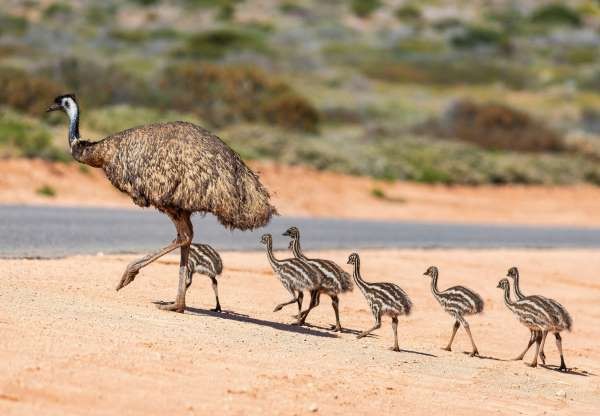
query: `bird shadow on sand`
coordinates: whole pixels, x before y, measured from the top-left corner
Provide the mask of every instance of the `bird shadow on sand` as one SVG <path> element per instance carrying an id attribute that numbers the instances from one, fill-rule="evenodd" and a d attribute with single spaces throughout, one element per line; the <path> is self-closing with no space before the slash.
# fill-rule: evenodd
<path id="1" fill-rule="evenodd" d="M 539 366 L 545 369 L 558 372 L 564 374 L 569 375 L 573 375 L 586 377 L 591 376 L 595 376 L 595 374 L 588 372 L 584 370 L 580 370 L 574 367 L 572 368 L 568 368 L 567 371 L 561 371 L 559 370 L 559 366 L 553 365 L 547 365 L 549 364 L 544 365 L 540 364 Z"/>
<path id="2" fill-rule="evenodd" d="M 289 324 L 264 320 L 258 318 L 254 318 L 247 315 L 225 310 L 221 312 L 216 312 L 204 309 L 190 307 L 186 307 L 186 313 L 199 316 L 208 316 L 216 318 L 269 327 L 277 330 L 313 336 L 329 338 L 337 338 L 337 336 L 327 332 L 319 331 L 303 326 L 296 326 Z M 161 304 L 161 302 L 153 302 L 156 304 Z"/>
<path id="3" fill-rule="evenodd" d="M 430 357 L 434 358 L 438 358 L 438 356 L 430 353 L 423 352 L 411 350 L 404 349 L 400 348 L 400 353 L 408 353 L 413 354 Z M 392 350 L 392 348 L 389 349 Z"/>
<path id="4" fill-rule="evenodd" d="M 499 358 L 491 356 L 480 355 L 476 355 L 472 357 L 481 359 L 497 361 L 510 361 L 508 360 Z M 472 354 L 471 353 L 470 351 L 463 351 L 463 354 L 468 355 Z"/>
<path id="5" fill-rule="evenodd" d="M 312 328 L 319 330 L 328 331 L 332 331 L 334 327 L 333 325 L 328 327 L 324 327 L 322 326 L 305 323 L 305 327 Z M 336 333 L 359 335 L 362 331 L 354 329 L 343 327 L 342 328 L 341 332 Z M 369 334 L 364 337 L 367 338 L 372 337 L 376 337 L 376 335 L 374 334 Z"/>

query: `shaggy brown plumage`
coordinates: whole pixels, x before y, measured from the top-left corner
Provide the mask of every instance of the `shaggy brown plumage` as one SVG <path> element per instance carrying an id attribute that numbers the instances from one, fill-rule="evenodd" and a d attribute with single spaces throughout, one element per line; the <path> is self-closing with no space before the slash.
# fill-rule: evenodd
<path id="1" fill-rule="evenodd" d="M 225 227 L 246 230 L 266 225 L 277 210 L 269 203 L 269 195 L 256 176 L 244 163 L 239 156 L 220 139 L 203 128 L 187 122 L 175 122 L 151 124 L 122 131 L 97 142 L 82 140 L 79 135 L 79 124 L 80 112 L 75 96 L 70 94 L 57 97 L 47 111 L 63 110 L 70 118 L 69 141 L 72 155 L 77 161 L 104 170 L 108 178 L 115 187 L 131 196 L 134 203 L 142 207 L 153 206 L 170 217 L 177 230 L 177 238 L 172 244 L 129 265 L 116 289 L 118 290 L 133 281 L 139 270 L 174 249 L 181 247 L 180 278 L 179 291 L 175 305 L 164 308 L 182 312 L 185 306 L 185 277 L 190 244 L 193 236 L 193 229 L 190 219 L 191 213 L 213 213 Z"/>

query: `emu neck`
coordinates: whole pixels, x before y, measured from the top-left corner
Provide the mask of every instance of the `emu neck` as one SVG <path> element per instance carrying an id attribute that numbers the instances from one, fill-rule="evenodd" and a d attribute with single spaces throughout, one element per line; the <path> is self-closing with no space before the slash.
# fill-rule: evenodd
<path id="1" fill-rule="evenodd" d="M 274 268 L 278 266 L 279 261 L 274 257 L 272 249 L 272 241 L 268 241 L 270 242 L 267 242 L 267 256 L 269 261 Z"/>
<path id="2" fill-rule="evenodd" d="M 298 236 L 299 237 L 293 239 L 292 242 L 292 251 L 295 257 L 302 259 L 306 258 L 302 252 L 300 244 L 300 237 Z"/>
<path id="3" fill-rule="evenodd" d="M 438 279 L 438 273 L 434 273 L 432 277 L 431 278 L 431 290 L 433 294 L 436 298 L 438 297 L 440 293 L 437 287 Z"/>
<path id="4" fill-rule="evenodd" d="M 520 287 L 519 279 L 519 275 L 517 272 L 516 274 L 513 278 L 514 282 L 514 290 L 516 299 L 518 299 L 519 300 L 524 298 L 525 297 L 523 293 L 521 292 Z"/>
<path id="5" fill-rule="evenodd" d="M 506 287 L 504 290 L 504 299 L 505 303 L 510 310 L 513 310 L 514 304 L 511 300 L 510 297 L 510 287 Z"/>
<path id="6" fill-rule="evenodd" d="M 76 142 L 80 139 L 79 126 L 79 109 L 76 107 L 70 109 L 67 113 L 70 122 L 69 126 L 69 130 L 68 137 L 70 148 Z"/>
<path id="7" fill-rule="evenodd" d="M 360 289 L 364 292 L 364 291 L 367 287 L 367 283 L 361 278 L 360 271 L 360 262 L 358 259 L 354 264 L 353 277 L 355 282 Z"/>

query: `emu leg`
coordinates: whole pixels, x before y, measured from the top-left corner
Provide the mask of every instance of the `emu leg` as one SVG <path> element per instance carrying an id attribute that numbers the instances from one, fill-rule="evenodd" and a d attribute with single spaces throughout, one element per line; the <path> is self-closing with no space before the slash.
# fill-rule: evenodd
<path id="1" fill-rule="evenodd" d="M 212 283 L 212 287 L 215 295 L 216 301 L 216 305 L 214 309 L 211 310 L 215 312 L 220 312 L 222 311 L 221 306 L 219 301 L 218 288 L 218 283 L 215 276 L 209 276 L 211 279 Z"/>
<path id="2" fill-rule="evenodd" d="M 368 335 L 375 330 L 380 328 L 381 326 L 381 315 L 379 314 L 378 313 L 375 317 L 375 325 L 371 328 L 368 330 L 362 332 L 357 336 L 357 340 L 358 339 L 362 338 Z"/>
<path id="3" fill-rule="evenodd" d="M 193 227 L 190 218 L 191 213 L 185 213 L 179 217 L 179 221 L 176 223 L 178 234 L 178 239 L 184 242 L 180 249 L 180 258 L 179 279 L 178 290 L 175 302 L 166 304 L 156 305 L 160 310 L 173 311 L 183 313 L 185 309 L 185 297 L 187 289 L 186 283 L 188 274 L 187 270 L 188 266 L 190 247 L 193 237 Z"/>
<path id="4" fill-rule="evenodd" d="M 398 343 L 398 336 L 397 332 L 398 322 L 398 318 L 394 316 L 393 318 L 392 316 L 392 327 L 394 334 L 394 344 L 393 351 L 399 352 L 400 351 Z"/>
<path id="5" fill-rule="evenodd" d="M 536 331 L 536 340 L 535 338 L 536 345 L 536 349 L 533 360 L 530 364 L 525 364 L 533 368 L 537 367 L 537 360 L 542 337 L 542 332 L 540 331 Z"/>
<path id="6" fill-rule="evenodd" d="M 309 293 L 311 294 L 311 298 L 310 302 L 309 307 L 308 309 L 302 312 L 300 312 L 298 319 L 296 322 L 292 323 L 292 325 L 300 325 L 298 326 L 304 325 L 306 318 L 312 309 L 319 305 L 319 291 L 317 290 L 313 290 Z"/>
<path id="7" fill-rule="evenodd" d="M 297 303 L 298 302 L 298 298 L 296 295 L 294 298 L 287 302 L 281 303 L 276 306 L 273 311 L 276 312 L 280 310 L 284 307 L 293 303 Z"/>
<path id="8" fill-rule="evenodd" d="M 339 317 L 339 299 L 337 295 L 331 295 L 332 302 L 332 306 L 334 310 L 336 321 L 336 323 L 332 328 L 334 332 L 340 332 L 343 330 L 342 329 Z"/>
<path id="9" fill-rule="evenodd" d="M 561 362 L 560 366 L 558 370 L 561 371 L 568 371 L 568 370 L 565 363 L 562 348 L 562 339 L 559 333 L 555 332 L 554 334 L 556 339 L 557 348 L 558 348 L 560 354 Z"/>
<path id="10" fill-rule="evenodd" d="M 472 351 L 470 354 L 471 357 L 480 355 L 479 354 L 479 353 L 471 333 L 469 325 L 467 321 L 463 319 L 463 320 L 462 324 L 470 339 L 472 346 Z"/>
<path id="11" fill-rule="evenodd" d="M 190 235 L 182 234 L 181 230 L 189 226 L 192 231 L 189 215 L 185 216 L 167 213 L 177 229 L 177 239 L 172 242 L 171 244 L 130 263 L 126 268 L 116 288 L 117 292 L 118 291 L 132 282 L 139 272 L 139 270 L 155 261 L 159 258 L 171 252 L 176 249 L 190 244 L 193 236 L 193 230 Z"/>
<path id="12" fill-rule="evenodd" d="M 298 291 L 297 304 L 298 302 L 298 313 L 295 317 L 297 320 L 300 316 L 302 311 L 303 297 L 304 295 L 302 291 Z"/>
<path id="13" fill-rule="evenodd" d="M 460 325 L 460 321 L 456 320 L 453 326 L 452 334 L 447 346 L 444 348 L 441 349 L 448 351 L 451 351 L 451 347 L 455 336 Z"/>
<path id="14" fill-rule="evenodd" d="M 548 333 L 548 331 L 543 331 L 542 337 L 539 354 L 539 357 L 542 363 L 542 365 L 545 365 L 545 359 L 544 348 L 546 337 Z"/>
<path id="15" fill-rule="evenodd" d="M 531 346 L 535 341 L 536 337 L 536 331 L 531 330 L 531 332 L 530 339 L 527 346 L 523 352 L 518 356 L 513 359 L 515 361 L 522 360 L 525 355 Z"/>

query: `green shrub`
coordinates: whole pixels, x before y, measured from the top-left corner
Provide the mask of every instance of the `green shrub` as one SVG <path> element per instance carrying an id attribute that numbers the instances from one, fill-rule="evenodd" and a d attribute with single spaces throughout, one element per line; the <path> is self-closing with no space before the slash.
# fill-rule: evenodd
<path id="1" fill-rule="evenodd" d="M 422 14 L 420 9 L 413 5 L 403 5 L 396 9 L 395 13 L 394 13 L 396 17 L 399 21 L 411 23 L 416 23 L 422 21 Z"/>
<path id="2" fill-rule="evenodd" d="M 500 83 L 518 89 L 526 87 L 532 78 L 531 69 L 525 66 L 505 60 L 484 59 L 475 57 L 463 56 L 459 58 L 442 56 L 428 57 L 413 56 L 408 59 L 397 60 L 386 58 L 378 58 L 361 63 L 364 74 L 371 78 L 378 79 L 390 82 L 442 85 L 461 85 L 470 84 L 474 85 Z"/>
<path id="3" fill-rule="evenodd" d="M 381 6 L 381 0 L 350 0 L 351 9 L 354 14 L 358 17 L 363 18 L 367 18 Z"/>
<path id="4" fill-rule="evenodd" d="M 71 5 L 67 3 L 61 2 L 56 2 L 49 5 L 44 11 L 44 17 L 52 19 L 59 18 L 63 19 L 68 17 L 72 15 L 73 9 Z"/>
<path id="5" fill-rule="evenodd" d="M 157 122 L 176 121 L 189 121 L 198 124 L 203 124 L 195 117 L 185 114 L 144 107 L 124 105 L 115 105 L 113 106 L 106 106 L 86 112 L 84 120 L 85 126 L 99 133 L 105 134 L 109 134 L 124 130 L 133 127 Z"/>
<path id="6" fill-rule="evenodd" d="M 582 20 L 580 16 L 576 11 L 565 5 L 557 3 L 548 5 L 541 6 L 533 12 L 530 18 L 533 23 L 548 25 L 560 25 L 578 27 L 582 25 Z"/>
<path id="7" fill-rule="evenodd" d="M 48 185 L 44 185 L 39 188 L 36 191 L 37 194 L 42 196 L 49 197 L 51 198 L 56 196 L 56 191 L 52 186 Z"/>
<path id="8" fill-rule="evenodd" d="M 181 57 L 207 59 L 216 59 L 221 58 L 229 52 L 235 51 L 236 52 L 248 50 L 257 52 L 266 53 L 267 51 L 263 36 L 259 33 L 254 31 L 245 31 L 222 28 L 203 32 L 190 36 L 183 47 L 176 48 L 173 53 L 177 57 Z"/>
<path id="9" fill-rule="evenodd" d="M 384 199 L 386 198 L 386 194 L 385 193 L 381 188 L 375 187 L 371 189 L 371 195 L 374 197 L 378 199 Z"/>
<path id="10" fill-rule="evenodd" d="M 29 25 L 27 20 L 24 17 L 0 14 L 0 36 L 5 34 L 22 35 L 27 31 Z"/>
<path id="11" fill-rule="evenodd" d="M 456 138 L 479 145 L 484 148 L 539 152 L 552 152 L 564 150 L 564 142 L 560 135 L 525 113 L 502 104 L 492 103 L 479 104 L 465 100 L 454 103 L 447 112 L 443 120 L 439 125 L 443 136 Z"/>
<path id="12" fill-rule="evenodd" d="M 161 102 L 158 93 L 147 85 L 141 80 L 111 65 L 107 66 L 98 64 L 94 62 L 71 57 L 67 57 L 42 68 L 37 72 L 50 76 L 57 84 L 64 85 L 67 91 L 76 93 L 86 108 L 110 104 L 126 103 L 158 106 Z"/>
<path id="13" fill-rule="evenodd" d="M 508 42 L 508 38 L 501 33 L 493 29 L 477 26 L 469 26 L 464 28 L 464 32 L 456 35 L 451 38 L 451 43 L 458 48 L 472 48 L 484 46 L 495 47 L 506 45 Z"/>
<path id="14" fill-rule="evenodd" d="M 153 6 L 159 4 L 161 0 L 128 0 L 131 1 L 131 2 L 144 7 Z"/>
<path id="15" fill-rule="evenodd" d="M 68 160 L 69 155 L 52 144 L 52 137 L 50 132 L 47 128 L 40 124 L 27 119 L 9 110 L 0 109 L 0 154 L 7 156 L 33 158 L 43 158 L 48 160 L 63 161 Z"/>
<path id="16" fill-rule="evenodd" d="M 273 79 L 258 68 L 238 67 L 226 67 L 208 64 L 200 65 L 186 64 L 167 68 L 164 72 L 160 85 L 163 90 L 171 94 L 173 107 L 180 111 L 193 113 L 215 126 L 222 126 L 232 122 L 247 121 L 269 121 L 287 127 L 310 131 L 316 130 L 318 123 L 318 113 L 311 104 L 292 90 L 289 86 Z"/>
<path id="17" fill-rule="evenodd" d="M 41 115 L 51 103 L 56 96 L 63 92 L 64 88 L 60 84 L 41 76 L 32 75 L 20 70 L 12 68 L 0 67 L 0 103 L 33 115 Z"/>

